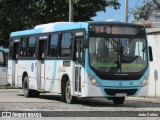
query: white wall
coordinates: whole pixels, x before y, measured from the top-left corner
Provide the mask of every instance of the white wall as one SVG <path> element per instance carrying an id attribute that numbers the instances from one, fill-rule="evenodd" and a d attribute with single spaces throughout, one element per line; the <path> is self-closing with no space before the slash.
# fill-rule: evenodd
<path id="1" fill-rule="evenodd" d="M 150 62 L 150 69 L 149 84 L 149 96 L 155 96 L 160 97 L 160 33 L 158 34 L 152 35 L 148 35 L 149 46 L 153 47 L 152 48 L 153 58 L 153 60 L 154 61 Z M 155 72 L 157 69 L 158 77 L 157 82 L 155 79 Z"/>

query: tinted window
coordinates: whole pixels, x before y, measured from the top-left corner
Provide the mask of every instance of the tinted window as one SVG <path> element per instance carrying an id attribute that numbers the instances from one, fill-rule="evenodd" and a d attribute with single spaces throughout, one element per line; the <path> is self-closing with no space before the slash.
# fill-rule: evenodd
<path id="1" fill-rule="evenodd" d="M 61 45 L 60 56 L 63 57 L 70 57 L 71 47 L 71 33 L 64 33 L 63 35 L 62 33 L 61 40 Z"/>
<path id="2" fill-rule="evenodd" d="M 147 66 L 147 56 L 146 43 L 146 39 L 140 38 L 133 38 L 133 36 L 128 37 L 130 38 L 126 38 L 102 37 L 90 37 L 89 42 L 89 48 L 90 64 L 92 68 L 100 72 L 107 72 L 111 74 L 116 73 L 134 73 L 143 71 Z"/>
<path id="3" fill-rule="evenodd" d="M 48 56 L 51 57 L 57 57 L 58 55 L 58 34 L 54 34 L 56 35 L 52 35 L 49 43 L 49 49 Z"/>
<path id="4" fill-rule="evenodd" d="M 8 53 L 5 53 L 5 56 L 6 66 L 8 66 Z"/>
<path id="5" fill-rule="evenodd" d="M 19 45 L 20 47 L 19 41 L 14 41 L 13 45 L 13 49 L 12 58 L 13 59 L 15 60 L 19 58 Z"/>
<path id="6" fill-rule="evenodd" d="M 34 37 L 30 37 L 28 41 L 27 52 L 26 56 L 29 57 L 35 57 L 35 48 L 36 38 Z"/>
<path id="7" fill-rule="evenodd" d="M 4 55 L 2 51 L 0 51 L 0 66 L 3 66 L 5 62 L 4 61 Z"/>
<path id="8" fill-rule="evenodd" d="M 22 38 L 21 42 L 20 53 L 20 57 L 25 57 L 26 53 L 27 38 L 25 37 L 23 38 Z"/>
<path id="9" fill-rule="evenodd" d="M 18 58 L 18 55 L 19 55 L 19 41 L 21 40 L 19 38 L 15 38 L 15 39 L 10 39 L 10 42 L 9 43 L 10 46 L 9 46 L 9 58 L 15 59 L 15 58 Z M 15 46 L 17 42 L 18 43 L 17 46 Z M 14 54 L 14 53 L 16 53 Z M 15 55 L 15 54 L 17 54 Z"/>
<path id="10" fill-rule="evenodd" d="M 39 59 L 43 60 L 44 59 L 46 55 L 46 51 L 47 39 L 43 39 L 45 40 L 40 40 L 39 43 L 39 50 L 38 48 L 39 52 Z"/>

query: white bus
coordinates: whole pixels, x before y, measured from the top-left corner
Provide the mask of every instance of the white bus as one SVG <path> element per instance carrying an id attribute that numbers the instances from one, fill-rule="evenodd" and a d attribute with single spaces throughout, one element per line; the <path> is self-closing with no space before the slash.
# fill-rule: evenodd
<path id="1" fill-rule="evenodd" d="M 19 88 L 23 88 L 24 97 L 39 96 L 40 92 L 50 92 L 62 94 L 62 101 L 69 103 L 74 103 L 77 97 L 104 97 L 113 100 L 113 104 L 123 104 L 126 96 L 146 96 L 148 92 L 149 61 L 152 60 L 151 48 L 148 46 L 146 32 L 144 27 L 140 25 L 131 24 L 116 22 L 59 22 L 53 23 L 37 25 L 34 29 L 14 32 L 11 33 L 9 46 L 10 51 L 8 63 L 8 74 L 9 82 L 12 86 L 16 86 Z"/>
<path id="2" fill-rule="evenodd" d="M 7 69 L 8 60 L 8 56 L 9 50 L 5 48 L 1 47 L 0 48 L 0 85 L 7 85 L 8 84 L 7 81 L 7 71 L 8 67 Z"/>

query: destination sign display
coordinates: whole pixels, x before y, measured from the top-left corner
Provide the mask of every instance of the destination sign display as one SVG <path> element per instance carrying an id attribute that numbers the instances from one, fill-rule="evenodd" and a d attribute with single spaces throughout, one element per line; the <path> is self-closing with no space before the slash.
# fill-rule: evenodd
<path id="1" fill-rule="evenodd" d="M 125 26 L 108 25 L 91 25 L 90 28 L 90 30 L 88 31 L 93 32 L 98 34 L 101 33 L 113 34 L 120 35 L 136 35 L 141 34 L 141 35 L 145 33 L 145 29 L 142 27 Z"/>

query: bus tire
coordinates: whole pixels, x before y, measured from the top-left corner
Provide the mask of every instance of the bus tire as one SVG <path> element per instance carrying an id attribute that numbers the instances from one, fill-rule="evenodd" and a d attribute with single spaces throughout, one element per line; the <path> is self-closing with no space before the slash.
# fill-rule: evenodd
<path id="1" fill-rule="evenodd" d="M 68 103 L 68 104 L 72 104 L 76 102 L 76 97 L 72 96 L 71 94 L 71 90 L 70 81 L 69 80 L 65 81 L 64 87 L 63 85 L 62 88 L 63 86 L 62 93 L 62 101 Z"/>
<path id="2" fill-rule="evenodd" d="M 29 83 L 28 76 L 26 76 L 24 77 L 23 86 L 23 91 L 24 97 L 29 98 L 27 97 L 32 97 L 33 93 L 34 92 L 30 89 L 29 88 Z"/>
<path id="3" fill-rule="evenodd" d="M 62 97 L 61 95 L 61 100 L 62 102 L 66 102 L 65 95 L 65 89 L 66 81 L 62 81 L 61 89 Z"/>
<path id="4" fill-rule="evenodd" d="M 125 100 L 125 97 L 114 97 L 113 99 L 113 103 L 116 104 L 123 104 Z"/>

